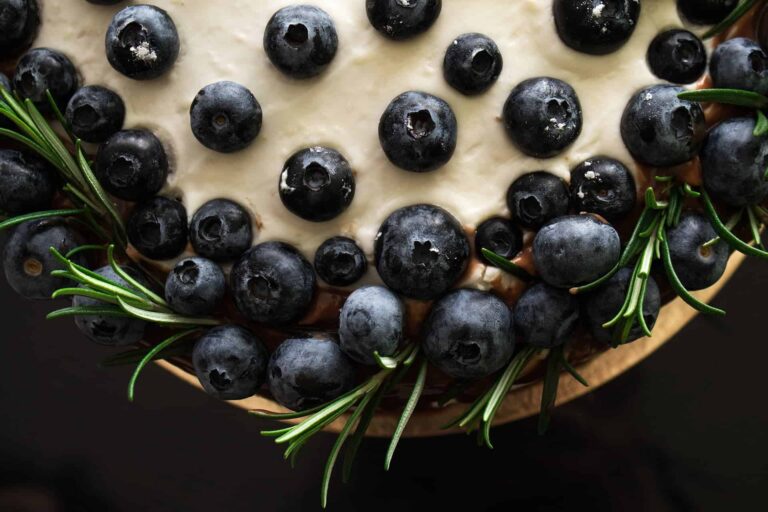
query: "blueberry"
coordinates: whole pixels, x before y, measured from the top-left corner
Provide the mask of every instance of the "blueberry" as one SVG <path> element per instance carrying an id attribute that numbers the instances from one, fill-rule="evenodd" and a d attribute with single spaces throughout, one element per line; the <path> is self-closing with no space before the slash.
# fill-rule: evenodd
<path id="1" fill-rule="evenodd" d="M 17 94 L 23 99 L 30 99 L 42 113 L 46 114 L 52 111 L 46 92 L 48 89 L 58 107 L 63 110 L 78 87 L 79 80 L 76 69 L 70 59 L 58 51 L 46 48 L 35 48 L 23 55 L 18 63 L 13 76 L 13 86 Z"/>
<path id="2" fill-rule="evenodd" d="M 393 40 L 405 40 L 425 32 L 433 25 L 441 13 L 442 5 L 442 0 L 366 0 L 366 8 L 369 21 L 376 30 Z"/>
<path id="3" fill-rule="evenodd" d="M 133 80 L 148 80 L 158 78 L 167 72 L 174 64 L 179 54 L 180 42 L 176 26 L 166 11 L 152 5 L 136 5 L 127 7 L 115 14 L 108 29 L 105 42 L 108 61 L 115 70 Z"/>
<path id="4" fill-rule="evenodd" d="M 189 231 L 191 243 L 196 253 L 201 256 L 217 262 L 227 262 L 235 260 L 251 247 L 253 239 L 253 232 L 251 215 L 240 205 L 227 199 L 215 199 L 206 203 L 195 212 L 192 218 Z"/>
<path id="5" fill-rule="evenodd" d="M 269 354 L 263 342 L 247 329 L 233 325 L 224 325 L 209 329 L 195 344 L 192 357 L 195 372 L 206 393 L 221 400 L 239 400 L 254 396 L 265 381 Z"/>
<path id="6" fill-rule="evenodd" d="M 639 20 L 641 5 L 640 0 L 554 0 L 553 8 L 557 31 L 562 41 L 568 46 L 577 51 L 594 55 L 602 55 L 614 52 L 623 46 L 631 37 Z"/>
<path id="7" fill-rule="evenodd" d="M 94 171 L 99 181 L 106 191 L 119 198 L 129 201 L 138 201 L 151 198 L 164 186 L 169 170 L 168 159 L 163 145 L 155 135 L 145 130 L 124 130 L 116 133 L 100 146 L 95 161 Z"/>
<path id="8" fill-rule="evenodd" d="M 156 197 L 137 205 L 128 220 L 126 228 L 130 243 L 139 253 L 148 258 L 156 260 L 166 260 L 174 258 L 180 255 L 186 247 L 188 239 L 187 214 L 183 205 L 178 201 L 163 197 Z"/>
<path id="9" fill-rule="evenodd" d="M 435 170 L 444 165 L 451 159 L 456 148 L 458 133 L 457 120 L 451 107 L 442 99 L 426 93 L 412 91 L 401 94 L 390 103 L 381 118 L 379 125 L 379 140 L 386 155 L 393 164 L 405 170 L 415 172 L 426 172 Z"/>
<path id="10" fill-rule="evenodd" d="M 133 317 L 102 316 L 93 315 L 89 316 L 75 316 L 75 324 L 90 340 L 102 345 L 113 346 L 125 346 L 135 344 L 143 339 L 147 325 L 146 321 Z M 107 279 L 120 285 L 130 287 L 127 282 L 117 275 L 109 265 L 94 271 L 98 274 Z M 73 307 L 104 307 L 108 305 L 103 302 L 87 297 L 75 296 L 72 303 Z M 123 267 L 122 270 L 126 271 L 130 276 L 140 281 L 145 281 L 136 270 L 130 267 Z"/>
<path id="11" fill-rule="evenodd" d="M 730 256 L 730 252 L 727 244 L 721 242 L 708 246 L 704 246 L 718 236 L 705 216 L 693 213 L 688 213 L 683 215 L 678 225 L 668 230 L 667 236 L 672 262 L 675 272 L 686 289 L 693 291 L 704 289 L 713 285 L 723 276 Z"/>
<path id="12" fill-rule="evenodd" d="M 768 197 L 768 180 L 764 177 L 768 166 L 768 137 L 764 136 L 758 137 L 754 136 L 755 121 L 751 116 L 727 119 L 711 129 L 700 153 L 703 183 L 706 189 L 715 199 L 736 207 L 758 204 Z"/>
<path id="13" fill-rule="evenodd" d="M 469 242 L 461 224 L 448 212 L 437 206 L 422 204 L 398 209 L 387 218 L 381 227 L 375 241 L 375 260 L 379 275 L 389 288 L 407 297 L 422 300 L 431 300 L 440 296 L 452 287 L 463 274 L 467 266 L 470 253 Z"/>
<path id="14" fill-rule="evenodd" d="M 571 173 L 570 191 L 574 207 L 578 212 L 585 212 L 597 214 L 610 221 L 621 219 L 634 210 L 637 199 L 637 191 L 634 178 L 628 168 L 618 161 L 607 157 L 597 157 L 586 160 L 574 168 Z"/>
<path id="15" fill-rule="evenodd" d="M 13 216 L 47 209 L 51 204 L 57 188 L 58 180 L 55 172 L 46 161 L 32 154 L 13 150 L 0 150 L 0 211 L 7 215 Z"/>
<path id="16" fill-rule="evenodd" d="M 566 183 L 558 177 L 545 171 L 540 171 L 524 175 L 513 183 L 507 193 L 507 205 L 512 214 L 513 220 L 525 228 L 536 230 L 553 219 L 564 215 L 568 212 L 570 201 L 569 191 Z"/>
<path id="17" fill-rule="evenodd" d="M 537 283 L 525 291 L 515 306 L 514 315 L 515 328 L 521 342 L 543 349 L 548 349 L 563 345 L 570 339 L 579 318 L 579 305 L 576 297 L 566 290 L 555 288 L 544 283 Z"/>
<path id="18" fill-rule="evenodd" d="M 486 377 L 501 369 L 511 359 L 515 346 L 513 313 L 503 301 L 492 294 L 476 290 L 460 289 L 453 292 L 436 302 L 425 325 L 425 337 L 422 347 L 426 356 L 431 363 L 451 377 L 458 379 L 477 379 Z"/>
<path id="19" fill-rule="evenodd" d="M 495 42 L 487 36 L 476 33 L 470 33 L 462 35 L 455 39 L 447 51 L 443 63 L 443 71 L 445 79 L 452 87 L 466 95 L 477 95 L 489 89 L 498 79 L 503 67 L 503 58 L 499 49 Z"/>
<path id="20" fill-rule="evenodd" d="M 333 286 L 349 286 L 360 280 L 366 272 L 368 263 L 364 252 L 354 240 L 344 237 L 334 237 L 324 241 L 315 253 L 314 262 L 315 271 L 322 280 Z"/>
<path id="21" fill-rule="evenodd" d="M 611 225 L 600 222 L 590 215 L 572 215 L 558 218 L 543 227 L 535 237 L 533 245 L 533 255 L 537 271 L 543 280 L 550 285 L 561 288 L 569 288 L 587 284 L 601 277 L 610 271 L 618 261 L 621 253 L 621 243 L 618 233 Z"/>
<path id="22" fill-rule="evenodd" d="M 607 328 L 603 325 L 612 320 L 621 310 L 627 297 L 629 283 L 634 271 L 629 268 L 622 268 L 598 289 L 585 295 L 582 300 L 582 317 L 587 325 L 595 341 L 608 344 L 613 342 L 614 328 Z M 646 295 L 643 304 L 643 316 L 648 327 L 652 330 L 659 316 L 661 305 L 661 297 L 659 288 L 652 276 L 648 278 Z M 625 343 L 635 341 L 645 335 L 640 325 L 635 325 L 631 331 Z"/>
<path id="23" fill-rule="evenodd" d="M 633 96 L 626 107 L 621 120 L 621 133 L 625 145 L 632 155 L 640 162 L 655 167 L 665 167 L 679 165 L 692 159 L 698 152 L 706 134 L 706 124 L 703 111 L 700 104 L 679 99 L 677 95 L 685 90 L 680 87 L 669 85 L 655 85 L 642 90 Z"/>
<path id="24" fill-rule="evenodd" d="M 714 25 L 725 19 L 733 10 L 740 0 L 677 0 L 677 6 L 680 13 L 683 18 L 692 23 L 702 25 Z"/>
<path id="25" fill-rule="evenodd" d="M 322 222 L 330 220 L 342 214 L 350 206 L 355 194 L 355 178 L 348 162 L 340 153 L 332 149 L 318 146 L 300 150 L 288 159 L 280 176 L 279 187 L 280 198 L 287 209 L 303 219 L 314 222 Z"/>
<path id="26" fill-rule="evenodd" d="M 40 22 L 39 8 L 37 0 L 0 0 L 0 60 L 4 60 L 15 55 L 30 45 L 36 36 L 39 28 Z"/>
<path id="27" fill-rule="evenodd" d="M 338 38 L 334 22 L 326 12 L 319 8 L 307 5 L 293 5 L 281 9 L 275 13 L 269 21 L 264 34 L 263 45 L 269 59 L 281 72 L 293 78 L 304 79 L 316 76 L 323 72 L 335 57 L 338 46 Z"/>
<path id="28" fill-rule="evenodd" d="M 521 230 L 513 223 L 507 219 L 499 217 L 495 217 L 485 221 L 478 226 L 475 235 L 475 248 L 477 255 L 489 264 L 493 265 L 493 263 L 486 261 L 482 255 L 482 249 L 487 249 L 507 259 L 513 259 L 523 248 L 523 236 Z"/>
<path id="29" fill-rule="evenodd" d="M 540 77 L 525 80 L 513 89 L 504 106 L 503 119 L 507 133 L 515 144 L 523 153 L 538 158 L 549 158 L 557 155 L 576 140 L 582 129 L 582 112 L 580 103 L 576 93 L 570 85 L 556 78 Z"/>
<path id="30" fill-rule="evenodd" d="M 289 409 L 296 411 L 306 410 L 327 403 L 351 390 L 355 383 L 355 370 L 351 361 L 343 354 L 338 344 L 329 339 L 311 338 L 296 338 L 286 340 L 279 346 L 270 359 L 268 369 L 268 382 L 270 391 L 277 402 Z"/>
<path id="31" fill-rule="evenodd" d="M 120 96 L 112 90 L 99 86 L 86 86 L 79 89 L 70 100 L 66 108 L 65 117 L 70 126 L 73 133 L 78 137 L 88 142 L 97 143 L 102 143 L 117 132 L 122 129 L 126 112 L 124 103 Z"/>
<path id="32" fill-rule="evenodd" d="M 272 325 L 282 325 L 298 322 L 308 311 L 313 299 L 316 283 L 315 275 L 309 262 L 293 247 L 280 242 L 266 242 L 251 248 L 236 262 L 231 272 L 231 287 L 235 302 L 240 312 L 252 321 Z"/>
<path id="33" fill-rule="evenodd" d="M 697 36 L 687 30 L 672 29 L 661 33 L 656 36 L 649 47 L 647 58 L 649 66 L 654 74 L 658 77 L 673 83 L 684 84 L 693 83 L 703 75 L 707 66 L 707 54 L 703 43 Z"/>
<path id="34" fill-rule="evenodd" d="M 252 93 L 242 85 L 228 81 L 220 81 L 204 87 L 193 100 L 190 111 L 192 132 L 201 144 L 210 149 L 224 153 L 236 152 L 249 146 L 262 130 L 262 108 Z"/>
<path id="35" fill-rule="evenodd" d="M 375 352 L 382 356 L 391 356 L 395 354 L 403 338 L 405 311 L 402 301 L 392 292 L 386 288 L 378 286 L 370 286 L 358 289 L 349 296 L 341 309 L 339 329 L 340 346 L 343 352 L 356 362 L 367 365 L 376 365 Z"/>
<path id="36" fill-rule="evenodd" d="M 8 283 L 15 292 L 28 299 L 50 299 L 53 292 L 68 285 L 69 281 L 64 278 L 54 277 L 49 274 L 54 270 L 63 269 L 62 265 L 51 253 L 52 246 L 63 255 L 82 244 L 80 236 L 70 228 L 65 219 L 59 218 L 49 218 L 47 219 L 27 221 L 16 227 L 6 244 L 3 260 L 5 275 Z M 82 265 L 86 263 L 83 255 L 74 258 L 75 262 Z"/>
<path id="37" fill-rule="evenodd" d="M 224 297 L 226 286 L 225 276 L 221 268 L 213 261 L 198 257 L 193 257 L 180 260 L 168 275 L 165 285 L 165 299 L 173 310 L 180 314 L 190 316 L 203 316 L 212 314 L 221 303 Z"/>
<path id="38" fill-rule="evenodd" d="M 768 57 L 761 47 L 754 41 L 746 38 L 736 38 L 727 40 L 716 47 L 712 55 L 710 65 L 710 71 L 713 87 L 720 88 L 732 88 L 748 90 L 763 94 L 768 94 Z"/>

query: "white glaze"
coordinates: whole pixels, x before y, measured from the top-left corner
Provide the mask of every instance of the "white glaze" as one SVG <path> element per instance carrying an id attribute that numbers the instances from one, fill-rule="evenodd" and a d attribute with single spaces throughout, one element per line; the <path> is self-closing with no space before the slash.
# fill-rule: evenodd
<path id="1" fill-rule="evenodd" d="M 156 81 L 133 81 L 112 70 L 105 57 L 104 36 L 111 17 L 123 6 L 97 6 L 81 0 L 44 1 L 42 30 L 36 45 L 60 49 L 74 61 L 86 84 L 102 84 L 119 92 L 127 106 L 126 126 L 153 129 L 166 144 L 174 166 L 166 192 L 180 195 L 191 214 L 206 201 L 221 196 L 240 202 L 253 212 L 261 227 L 255 243 L 277 239 L 296 245 L 309 259 L 324 240 L 337 234 L 355 237 L 371 258 L 374 238 L 382 221 L 397 207 L 424 202 L 443 206 L 471 228 L 493 215 L 506 214 L 505 196 L 508 186 L 523 173 L 544 169 L 566 178 L 571 168 L 589 157 L 604 155 L 620 159 L 635 171 L 635 166 L 621 140 L 618 123 L 626 103 L 638 89 L 658 81 L 649 70 L 644 57 L 651 39 L 662 30 L 681 25 L 673 0 L 643 0 L 641 18 L 629 44 L 611 55 L 596 57 L 578 53 L 566 47 L 556 35 L 550 0 L 444 0 L 441 17 L 428 33 L 409 42 L 391 42 L 369 26 L 363 0 L 310 0 L 333 16 L 339 35 L 339 52 L 327 71 L 317 79 L 299 81 L 286 78 L 271 65 L 262 48 L 262 35 L 268 19 L 280 8 L 295 3 L 288 0 L 154 0 L 154 4 L 170 12 L 181 36 L 181 55 L 170 73 Z M 380 148 L 377 131 L 379 117 L 392 98 L 407 90 L 421 90 L 438 95 L 450 103 L 459 121 L 458 147 L 449 165 L 427 175 L 405 172 L 390 164 Z M 523 155 L 510 143 L 500 120 L 501 109 L 511 89 L 523 79 L 549 75 L 566 81 L 576 89 L 583 109 L 584 129 L 575 143 L 557 158 L 540 161 Z M 278 194 L 284 162 L 297 150 L 315 145 L 327 145 L 340 151 L 350 162 L 357 178 L 356 196 L 348 211 L 333 221 L 317 224 L 298 219 L 283 206 Z M 264 109 L 264 127 L 255 144 L 237 154 L 225 155 L 208 150 L 195 139 L 189 127 L 189 104 L 202 87 L 218 80 L 231 80 L 249 87 Z M 459 34 L 479 31 L 494 39 L 504 55 L 504 69 L 497 84 L 483 96 L 468 98 L 448 87 L 441 74 L 444 51 Z M 372 269 L 366 280 L 378 279 Z"/>

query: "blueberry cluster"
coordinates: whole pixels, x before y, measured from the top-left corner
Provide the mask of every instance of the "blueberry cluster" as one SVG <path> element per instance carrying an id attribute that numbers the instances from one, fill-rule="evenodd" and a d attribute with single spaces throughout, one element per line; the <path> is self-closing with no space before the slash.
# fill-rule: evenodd
<path id="1" fill-rule="evenodd" d="M 97 85 L 82 86 L 73 62 L 56 50 L 35 47 L 20 57 L 12 81 L 0 74 L 0 84 L 51 115 L 58 108 L 75 137 L 98 145 L 93 173 L 108 193 L 126 203 L 128 241 L 143 258 L 173 262 L 162 295 L 173 312 L 188 316 L 224 316 L 228 298 L 247 322 L 292 334 L 270 355 L 262 339 L 243 327 L 230 324 L 210 329 L 194 344 L 193 366 L 206 392 L 222 399 L 243 399 L 256 393 L 265 382 L 276 400 L 292 410 L 308 410 L 343 395 L 358 383 L 358 365 L 373 366 L 396 355 L 410 336 L 407 305 L 419 300 L 431 308 L 421 333 L 423 353 L 433 366 L 459 381 L 487 378 L 507 365 L 521 346 L 538 349 L 560 348 L 582 329 L 598 342 L 612 342 L 606 326 L 621 308 L 639 276 L 623 258 L 619 225 L 637 213 L 637 185 L 627 163 L 599 154 L 573 166 L 568 182 L 545 170 L 527 173 L 505 191 L 509 214 L 491 217 L 470 233 L 451 212 L 432 204 L 409 205 L 390 213 L 376 233 L 372 264 L 384 285 L 359 287 L 344 299 L 333 334 L 307 333 L 297 327 L 317 303 L 318 278 L 333 288 L 355 286 L 369 270 L 369 260 L 357 241 L 338 235 L 321 244 L 311 262 L 293 246 L 277 241 L 254 243 L 257 223 L 246 207 L 225 198 L 212 199 L 190 214 L 179 198 L 163 193 L 172 165 L 163 141 L 146 129 L 125 129 L 126 107 L 118 93 Z M 723 204 L 735 208 L 760 204 L 768 197 L 768 137 L 755 135 L 755 120 L 743 116 L 729 119 L 708 130 L 700 104 L 679 98 L 682 86 L 699 80 L 708 65 L 705 47 L 694 33 L 678 29 L 660 32 L 648 48 L 648 66 L 663 82 L 636 92 L 627 105 L 619 128 L 625 145 L 636 161 L 653 168 L 677 167 L 699 156 L 705 190 Z M 393 99 L 380 118 L 378 132 L 383 153 L 392 164 L 408 172 L 434 172 L 449 163 L 457 146 L 459 127 L 453 108 L 443 99 L 424 91 L 407 91 Z M 513 88 L 501 110 L 504 129 L 521 153 L 543 160 L 562 154 L 580 135 L 584 121 L 577 90 L 557 77 L 532 77 Z M 276 183 L 281 201 L 290 213 L 309 222 L 326 222 L 344 214 L 356 195 L 355 172 L 346 157 L 332 147 L 310 146 L 289 155 Z M 133 80 L 152 80 L 171 72 L 181 50 L 178 31 L 169 13 L 150 5 L 133 5 L 118 11 L 106 31 L 106 57 L 115 70 Z M 274 67 L 289 78 L 307 80 L 327 71 L 340 47 L 334 20 L 317 6 L 292 5 L 275 12 L 264 31 L 263 48 Z M 64 285 L 54 271 L 62 266 L 48 248 L 67 254 L 83 242 L 69 221 L 53 217 L 20 224 L 7 244 L 3 265 L 10 285 L 27 298 L 43 298 Z M 254 94 L 240 84 L 222 80 L 202 88 L 190 105 L 191 132 L 204 147 L 224 154 L 246 149 L 262 131 L 262 109 Z M 552 0 L 554 23 L 562 42 L 574 51 L 599 56 L 618 51 L 631 37 L 640 18 L 641 0 Z M 730 253 L 706 216 L 686 209 L 666 233 L 670 260 L 683 287 L 692 291 L 710 286 L 722 276 Z M 0 150 L 0 211 L 12 216 L 50 207 L 61 185 L 48 164 L 23 151 Z M 501 48 L 483 33 L 458 35 L 444 54 L 443 75 L 449 85 L 466 96 L 483 94 L 497 82 L 504 65 Z M 739 38 L 718 45 L 709 64 L 715 86 L 768 93 L 768 56 L 756 42 Z M 430 29 L 441 13 L 441 0 L 365 0 L 372 28 L 393 41 L 409 40 Z M 458 288 L 474 258 L 490 266 L 513 260 L 530 249 L 536 278 L 512 307 L 492 292 Z M 36 0 L 0 0 L 0 57 L 18 55 L 32 42 L 40 21 Z M 78 327 L 96 343 L 122 347 L 142 340 L 148 323 L 136 318 L 95 314 L 76 318 Z M 682 16 L 694 23 L 716 24 L 731 11 L 735 0 L 677 1 Z M 661 308 L 661 292 L 654 278 L 648 276 L 638 306 L 646 325 L 652 328 Z M 120 285 L 129 285 L 111 266 L 94 272 Z M 77 296 L 74 306 L 99 307 L 99 297 Z M 610 275 L 586 295 L 575 296 L 571 290 L 597 281 Z M 134 268 L 125 268 L 125 274 L 151 287 Z M 631 342 L 645 334 L 638 326 L 623 338 Z M 89 261 L 79 252 L 71 257 L 84 266 Z M 118 2 L 88 0 L 101 5 Z"/>

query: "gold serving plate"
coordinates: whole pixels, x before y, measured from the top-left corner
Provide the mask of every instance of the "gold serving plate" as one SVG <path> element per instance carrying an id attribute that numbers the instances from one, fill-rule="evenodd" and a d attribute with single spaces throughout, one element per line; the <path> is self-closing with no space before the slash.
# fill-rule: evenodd
<path id="1" fill-rule="evenodd" d="M 559 405 L 572 401 L 607 383 L 643 360 L 671 339 L 694 318 L 697 312 L 677 297 L 663 308 L 653 332 L 653 337 L 639 340 L 631 344 L 605 352 L 578 366 L 578 371 L 591 384 L 588 389 L 566 375 L 560 381 L 557 403 Z M 409 437 L 428 437 L 459 433 L 456 429 L 443 430 L 443 426 L 461 414 L 466 409 L 467 404 L 453 404 L 440 409 L 428 410 L 416 410 L 404 434 Z M 500 425 L 538 414 L 542 390 L 542 381 L 511 390 L 497 414 L 495 424 Z M 375 416 L 367 432 L 369 437 L 391 437 L 399 418 L 399 412 L 383 411 Z M 744 260 L 743 254 L 735 253 L 731 258 L 724 276 L 715 286 L 695 294 L 701 301 L 710 302 L 723 287 Z M 255 396 L 244 400 L 230 402 L 233 406 L 247 410 L 267 410 L 277 412 L 289 412 L 272 400 L 264 397 Z M 165 361 L 157 363 L 168 371 L 197 388 L 203 390 L 196 377 Z M 340 432 L 348 418 L 344 415 L 326 429 L 330 432 Z"/>

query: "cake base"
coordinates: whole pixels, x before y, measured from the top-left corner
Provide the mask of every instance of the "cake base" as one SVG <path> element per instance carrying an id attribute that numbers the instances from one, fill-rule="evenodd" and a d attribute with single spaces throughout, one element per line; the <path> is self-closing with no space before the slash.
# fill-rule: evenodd
<path id="1" fill-rule="evenodd" d="M 653 332 L 654 336 L 604 353 L 578 366 L 578 371 L 590 383 L 590 387 L 584 387 L 566 374 L 560 381 L 557 404 L 561 405 L 582 396 L 607 383 L 643 360 L 672 338 L 689 322 L 694 318 L 698 312 L 677 298 L 664 307 Z M 464 432 L 457 429 L 441 428 L 466 410 L 467 404 L 453 404 L 440 409 L 430 410 L 419 410 L 415 412 L 404 434 L 408 437 L 430 437 Z M 496 416 L 495 424 L 499 425 L 536 415 L 539 411 L 543 383 L 537 382 L 511 391 Z M 391 437 L 399 418 L 399 413 L 384 413 L 376 415 L 367 431 L 367 437 Z M 713 287 L 695 294 L 699 299 L 708 302 L 718 293 L 745 259 L 743 255 L 735 253 L 731 258 L 724 277 Z M 248 410 L 266 410 L 284 413 L 288 411 L 269 399 L 255 396 L 248 399 L 229 402 L 234 406 Z M 195 376 L 165 361 L 159 361 L 159 365 L 181 379 L 202 390 Z M 339 432 L 346 421 L 347 417 L 342 417 L 327 428 L 328 432 Z"/>

